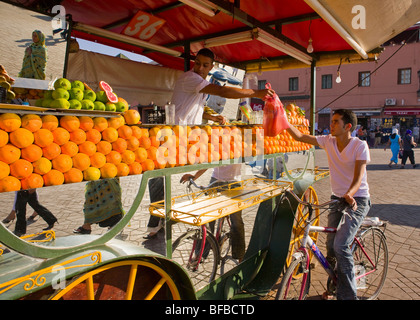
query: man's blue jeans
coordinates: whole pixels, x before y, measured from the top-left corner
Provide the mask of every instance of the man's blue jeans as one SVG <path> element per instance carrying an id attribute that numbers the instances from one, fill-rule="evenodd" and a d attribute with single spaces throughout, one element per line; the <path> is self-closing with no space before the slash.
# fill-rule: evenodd
<path id="1" fill-rule="evenodd" d="M 331 260 L 331 257 L 335 257 L 337 264 L 336 270 L 338 278 L 337 289 L 337 300 L 352 300 L 357 299 L 357 291 L 354 268 L 354 262 L 351 250 L 351 245 L 356 234 L 361 224 L 369 211 L 371 205 L 370 198 L 360 197 L 355 197 L 357 204 L 357 209 L 354 211 L 350 209 L 345 210 L 346 214 L 342 211 L 338 209 L 338 204 L 334 204 L 330 206 L 330 212 L 328 218 L 328 226 L 337 228 L 337 232 L 328 234 L 326 243 L 328 260 Z M 339 199 L 335 196 L 331 196 L 331 199 Z"/>

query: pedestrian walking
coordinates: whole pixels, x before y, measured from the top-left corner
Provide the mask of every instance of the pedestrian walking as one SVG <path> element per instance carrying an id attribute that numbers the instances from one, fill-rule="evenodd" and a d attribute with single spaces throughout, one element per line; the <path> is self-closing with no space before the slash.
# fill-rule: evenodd
<path id="1" fill-rule="evenodd" d="M 26 216 L 26 208 L 27 202 L 38 214 L 38 215 L 46 221 L 48 226 L 42 230 L 49 230 L 53 228 L 55 223 L 57 222 L 57 218 L 46 208 L 40 204 L 37 198 L 36 189 L 29 189 L 27 190 L 18 191 L 16 201 L 16 223 L 14 233 L 19 237 L 25 234 L 27 225 Z"/>
<path id="2" fill-rule="evenodd" d="M 412 135 L 412 131 L 408 129 L 405 134 L 405 136 L 401 139 L 401 143 L 400 144 L 403 151 L 401 166 L 401 169 L 405 169 L 404 168 L 408 157 L 410 161 L 414 168 L 416 167 L 413 148 L 417 146 L 417 144 L 414 140 L 413 136 Z"/>
<path id="3" fill-rule="evenodd" d="M 398 135 L 398 131 L 397 129 L 393 129 L 388 141 L 386 145 L 385 144 L 384 152 L 385 150 L 386 152 L 387 146 L 390 146 L 392 154 L 392 156 L 388 165 L 391 168 L 393 164 L 397 165 L 398 163 L 398 156 L 400 148 L 401 141 L 401 137 Z"/>

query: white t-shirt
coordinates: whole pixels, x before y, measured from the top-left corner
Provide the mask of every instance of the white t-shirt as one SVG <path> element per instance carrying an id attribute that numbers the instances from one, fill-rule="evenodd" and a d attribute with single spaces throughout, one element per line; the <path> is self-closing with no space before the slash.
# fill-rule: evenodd
<path id="1" fill-rule="evenodd" d="M 214 178 L 220 181 L 237 181 L 241 180 L 241 168 L 242 164 L 230 164 L 232 165 L 227 165 L 219 167 L 215 167 L 213 172 L 212 174 L 212 178 Z"/>
<path id="2" fill-rule="evenodd" d="M 193 124 L 197 125 L 202 123 L 202 119 L 204 108 L 204 101 L 207 95 L 199 92 L 210 83 L 192 70 L 189 70 L 180 76 L 176 82 L 171 102 L 175 105 L 175 120 L 176 124 L 183 124 L 181 125 Z"/>
<path id="3" fill-rule="evenodd" d="M 330 135 L 316 136 L 319 146 L 324 149 L 327 153 L 330 172 L 330 179 L 332 192 L 335 196 L 340 197 L 344 195 L 348 191 L 354 176 L 355 160 L 365 160 L 370 163 L 370 155 L 367 143 L 353 136 L 347 146 L 340 152 L 337 147 L 336 138 Z M 369 197 L 369 187 L 367 181 L 367 174 L 365 170 L 363 174 L 361 185 L 359 189 L 354 195 L 354 197 Z"/>

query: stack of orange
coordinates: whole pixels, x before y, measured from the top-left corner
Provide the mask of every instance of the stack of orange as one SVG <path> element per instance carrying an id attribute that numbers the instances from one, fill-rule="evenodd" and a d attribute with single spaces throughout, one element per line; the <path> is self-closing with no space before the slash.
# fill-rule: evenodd
<path id="1" fill-rule="evenodd" d="M 275 137 L 264 137 L 264 153 L 267 154 L 291 152 L 307 150 L 311 148 L 312 145 L 301 142 L 294 140 L 288 132 L 283 131 Z M 309 129 L 308 131 L 307 128 L 300 127 L 302 128 L 298 128 L 301 132 L 305 133 L 309 133 Z"/>
<path id="2" fill-rule="evenodd" d="M 0 192 L 14 191 L 32 188 L 78 182 L 125 175 L 129 174 L 129 166 L 134 160 L 135 156 L 133 151 L 136 144 L 131 134 L 131 128 L 125 125 L 126 121 L 122 116 L 108 120 L 101 117 L 97 118 L 68 116 L 57 117 L 53 115 L 46 115 L 42 116 L 31 114 L 21 116 L 11 113 L 0 114 Z M 138 122 L 138 111 L 128 111 L 126 116 L 127 122 Z M 121 137 L 117 136 L 120 130 Z M 129 141 L 131 150 L 128 150 Z"/>
<path id="3" fill-rule="evenodd" d="M 76 116 L 67 115 L 59 117 L 52 115 L 41 116 L 30 114 L 21 117 L 15 114 L 7 113 L 0 115 L 0 192 L 11 191 L 55 185 L 137 174 L 150 170 L 193 164 L 210 162 L 282 152 L 291 152 L 306 149 L 310 146 L 294 141 L 286 131 L 275 137 L 264 137 L 262 127 L 257 125 L 241 126 L 178 126 L 156 125 L 149 129 L 137 126 L 140 116 L 136 110 L 128 110 L 121 116 L 111 118 Z M 297 128 L 305 133 L 309 133 L 308 127 L 302 122 Z"/>
<path id="4" fill-rule="evenodd" d="M 292 104 L 287 105 L 286 108 L 285 108 L 289 123 L 293 125 L 302 125 L 308 127 L 309 125 L 309 120 L 305 118 L 305 111 L 299 107 L 292 103 Z"/>

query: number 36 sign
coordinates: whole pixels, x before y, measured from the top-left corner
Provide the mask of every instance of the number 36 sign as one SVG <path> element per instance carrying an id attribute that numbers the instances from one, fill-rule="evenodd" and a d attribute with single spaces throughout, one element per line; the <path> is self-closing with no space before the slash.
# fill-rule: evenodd
<path id="1" fill-rule="evenodd" d="M 138 38 L 141 40 L 147 40 L 151 38 L 162 26 L 166 21 L 161 19 L 142 11 L 138 11 L 132 19 L 125 28 L 122 33 L 128 36 Z"/>

